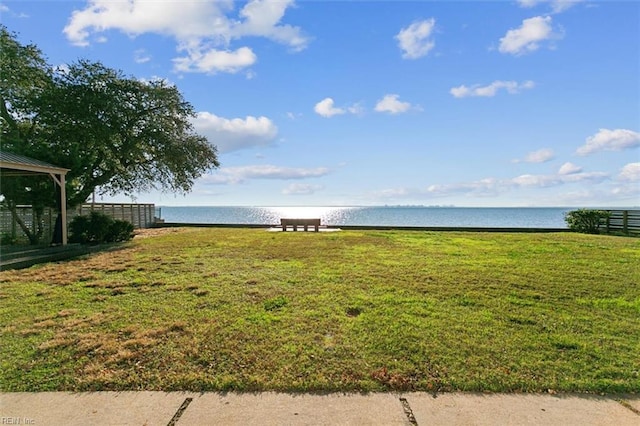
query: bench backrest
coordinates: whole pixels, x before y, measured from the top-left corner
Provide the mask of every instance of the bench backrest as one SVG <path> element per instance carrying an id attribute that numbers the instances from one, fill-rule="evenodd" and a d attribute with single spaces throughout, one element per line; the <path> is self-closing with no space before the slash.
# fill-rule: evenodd
<path id="1" fill-rule="evenodd" d="M 281 224 L 282 226 L 293 225 L 303 225 L 316 226 L 320 226 L 321 222 L 321 219 L 297 219 L 285 218 L 281 218 Z"/>

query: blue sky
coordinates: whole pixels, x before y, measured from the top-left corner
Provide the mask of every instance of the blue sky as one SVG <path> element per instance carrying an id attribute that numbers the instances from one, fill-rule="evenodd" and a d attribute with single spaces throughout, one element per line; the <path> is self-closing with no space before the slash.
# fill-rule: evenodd
<path id="1" fill-rule="evenodd" d="M 190 194 L 139 193 L 134 200 L 162 205 L 389 205 L 403 204 L 474 206 L 639 206 L 640 197 L 640 2 L 631 1 L 408 1 L 178 1 L 6 1 L 0 1 L 1 22 L 19 35 L 20 42 L 38 44 L 53 65 L 63 65 L 81 58 L 96 60 L 142 80 L 161 78 L 175 84 L 198 112 L 194 127 L 218 147 L 221 167 L 198 180 Z M 98 197 L 97 201 L 133 201 L 130 197 Z"/>

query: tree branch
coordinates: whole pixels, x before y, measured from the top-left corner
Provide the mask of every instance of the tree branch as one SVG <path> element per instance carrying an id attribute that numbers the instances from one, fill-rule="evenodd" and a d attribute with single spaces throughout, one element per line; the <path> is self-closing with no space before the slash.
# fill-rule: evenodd
<path id="1" fill-rule="evenodd" d="M 14 118 L 13 118 L 9 112 L 5 102 L 4 98 L 0 96 L 0 117 L 1 117 L 6 121 L 13 131 L 19 131 L 17 123 Z"/>

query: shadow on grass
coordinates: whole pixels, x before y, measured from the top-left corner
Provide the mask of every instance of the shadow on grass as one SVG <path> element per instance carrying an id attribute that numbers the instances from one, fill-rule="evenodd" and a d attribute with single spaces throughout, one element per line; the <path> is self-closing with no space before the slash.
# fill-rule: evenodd
<path id="1" fill-rule="evenodd" d="M 27 268 L 35 265 L 53 262 L 72 260 L 80 257 L 103 252 L 115 252 L 126 248 L 130 246 L 130 242 L 120 242 L 118 243 L 112 243 L 93 245 L 71 244 L 64 246 L 23 246 L 3 247 L 0 251 L 0 271 Z"/>

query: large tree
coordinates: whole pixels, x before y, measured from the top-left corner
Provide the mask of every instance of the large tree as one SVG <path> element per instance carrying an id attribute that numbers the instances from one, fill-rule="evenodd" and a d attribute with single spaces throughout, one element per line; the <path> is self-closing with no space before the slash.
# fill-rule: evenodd
<path id="1" fill-rule="evenodd" d="M 80 60 L 64 68 L 53 70 L 34 45 L 23 46 L 5 27 L 0 26 L 0 123 L 2 127 L 2 149 L 36 158 L 71 170 L 67 175 L 67 205 L 71 208 L 85 201 L 93 193 L 134 195 L 139 192 L 154 189 L 185 193 L 191 189 L 196 179 L 208 170 L 219 166 L 215 146 L 194 131 L 190 120 L 195 112 L 176 87 L 163 81 L 143 81 L 125 75 L 98 62 Z M 7 206 L 30 199 L 35 203 L 54 205 L 56 199 L 53 186 L 43 183 L 37 186 L 22 180 L 3 179 L 1 191 Z M 49 185 L 48 197 L 42 194 Z"/>
<path id="2" fill-rule="evenodd" d="M 21 45 L 13 34 L 8 32 L 4 26 L 0 26 L 0 141 L 2 149 L 21 154 L 32 154 L 33 142 L 36 125 L 33 103 L 44 91 L 51 88 L 52 80 L 52 71 L 40 50 L 34 45 Z M 37 243 L 42 235 L 43 231 L 42 214 L 46 206 L 51 205 L 55 196 L 53 184 L 47 176 L 35 176 L 27 178 L 13 176 L 0 180 L 0 194 L 4 205 L 9 208 L 15 221 L 19 224 L 32 243 Z M 33 206 L 34 220 L 30 227 L 17 213 L 17 205 L 29 204 Z"/>

